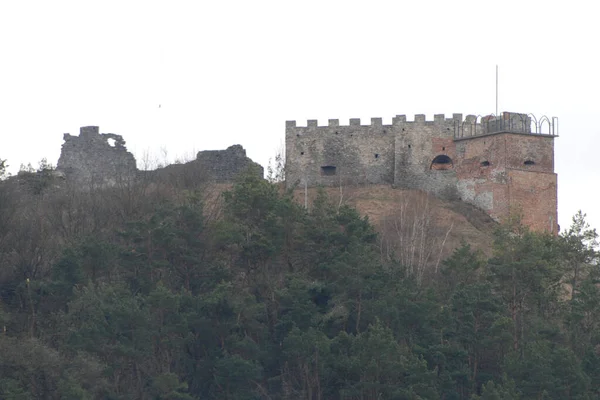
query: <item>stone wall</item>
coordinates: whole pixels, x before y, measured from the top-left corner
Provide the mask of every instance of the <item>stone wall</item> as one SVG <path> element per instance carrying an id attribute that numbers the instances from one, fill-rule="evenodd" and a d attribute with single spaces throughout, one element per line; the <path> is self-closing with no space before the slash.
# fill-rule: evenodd
<path id="1" fill-rule="evenodd" d="M 240 145 L 233 145 L 224 150 L 213 150 L 201 151 L 197 153 L 197 157 L 194 162 L 198 164 L 199 168 L 204 171 L 209 179 L 219 182 L 233 181 L 239 174 L 244 172 L 250 168 L 252 168 L 254 172 L 262 177 L 264 173 L 263 167 L 256 163 L 247 157 L 245 149 Z"/>
<path id="2" fill-rule="evenodd" d="M 393 125 L 395 129 L 395 169 L 394 184 L 398 187 L 423 190 L 442 198 L 451 199 L 458 199 L 456 184 L 457 179 L 454 166 L 456 155 L 455 146 L 453 138 L 455 121 L 462 119 L 462 115 L 457 114 L 451 119 L 445 119 L 444 115 L 436 115 L 433 121 L 426 121 L 425 115 L 416 115 L 414 121 L 407 121 L 404 115 L 396 116 L 393 120 Z M 442 155 L 447 162 L 449 158 L 449 165 L 436 167 L 433 160 Z"/>
<path id="3" fill-rule="evenodd" d="M 382 118 L 373 118 L 370 125 L 361 125 L 360 119 L 351 119 L 349 125 L 345 126 L 340 125 L 338 120 L 329 120 L 328 126 L 318 126 L 316 120 L 309 120 L 306 127 L 296 126 L 295 121 L 288 122 L 286 126 L 286 180 L 290 186 L 298 184 L 312 186 L 322 185 L 329 186 L 336 186 L 342 184 L 393 184 L 394 168 L 394 135 L 391 125 L 382 125 Z"/>
<path id="4" fill-rule="evenodd" d="M 120 135 L 110 134 L 100 134 L 97 126 L 81 127 L 79 136 L 73 136 L 69 134 L 64 134 L 64 143 L 61 150 L 61 154 L 57 164 L 57 171 L 64 174 L 67 178 L 73 180 L 82 185 L 114 185 L 135 178 L 137 170 L 135 158 L 125 147 L 125 142 Z"/>

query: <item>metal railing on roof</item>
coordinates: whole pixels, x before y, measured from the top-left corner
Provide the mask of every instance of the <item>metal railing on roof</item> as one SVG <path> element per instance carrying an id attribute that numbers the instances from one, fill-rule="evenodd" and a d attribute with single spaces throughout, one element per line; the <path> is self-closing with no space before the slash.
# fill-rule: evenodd
<path id="1" fill-rule="evenodd" d="M 532 114 L 522 114 L 505 112 L 498 116 L 493 114 L 484 116 L 467 116 L 464 121 L 455 121 L 454 126 L 454 139 L 461 139 L 498 133 L 512 133 L 547 136 L 554 137 L 558 137 L 558 118 L 543 116 L 538 119 Z"/>

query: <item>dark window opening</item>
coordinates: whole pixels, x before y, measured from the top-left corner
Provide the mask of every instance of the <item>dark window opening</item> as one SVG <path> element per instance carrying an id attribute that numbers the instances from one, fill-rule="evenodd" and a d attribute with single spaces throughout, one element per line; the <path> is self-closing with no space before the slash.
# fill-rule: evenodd
<path id="1" fill-rule="evenodd" d="M 408 148 L 411 148 L 411 145 L 409 143 Z"/>
<path id="2" fill-rule="evenodd" d="M 442 151 L 445 151 L 445 147 L 442 147 Z"/>
<path id="3" fill-rule="evenodd" d="M 321 175 L 324 176 L 331 176 L 336 175 L 336 167 L 334 166 L 322 166 L 321 169 Z"/>
<path id="4" fill-rule="evenodd" d="M 483 167 L 486 167 L 490 165 L 490 162 L 488 161 L 483 161 L 479 164 Z"/>
<path id="5" fill-rule="evenodd" d="M 453 163 L 449 156 L 443 155 L 439 155 L 434 158 L 434 159 L 431 164 L 430 169 L 435 170 L 448 170 L 453 168 Z"/>
<path id="6" fill-rule="evenodd" d="M 374 156 L 377 160 L 379 158 L 379 154 L 377 153 L 375 153 Z"/>
<path id="7" fill-rule="evenodd" d="M 524 163 L 524 165 L 534 165 L 535 163 L 534 161 L 530 160 L 526 160 Z"/>
<path id="8" fill-rule="evenodd" d="M 298 137 L 300 137 L 300 134 L 295 135 Z"/>
<path id="9" fill-rule="evenodd" d="M 304 155 L 304 152 L 299 153 L 302 155 Z"/>

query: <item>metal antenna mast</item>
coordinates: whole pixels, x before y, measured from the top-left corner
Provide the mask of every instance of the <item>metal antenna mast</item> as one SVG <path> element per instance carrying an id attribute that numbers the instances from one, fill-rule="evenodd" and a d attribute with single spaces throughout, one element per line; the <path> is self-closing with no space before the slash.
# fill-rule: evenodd
<path id="1" fill-rule="evenodd" d="M 498 65 L 496 65 L 496 114 L 494 115 L 498 116 Z"/>

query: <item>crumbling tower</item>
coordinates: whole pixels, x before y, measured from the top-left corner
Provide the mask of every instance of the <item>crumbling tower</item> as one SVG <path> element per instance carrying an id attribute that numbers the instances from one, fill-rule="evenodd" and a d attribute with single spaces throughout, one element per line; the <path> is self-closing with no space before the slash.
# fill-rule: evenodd
<path id="1" fill-rule="evenodd" d="M 135 158 L 126 148 L 122 136 L 110 133 L 99 133 L 99 126 L 80 127 L 80 136 L 75 136 L 65 133 L 60 157 L 57 164 L 57 170 L 71 180 L 77 182 L 83 189 L 97 186 L 112 186 L 130 181 L 135 178 L 137 171 Z"/>

